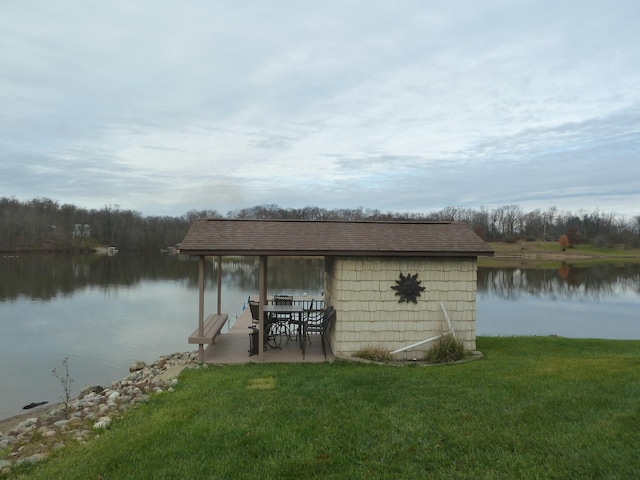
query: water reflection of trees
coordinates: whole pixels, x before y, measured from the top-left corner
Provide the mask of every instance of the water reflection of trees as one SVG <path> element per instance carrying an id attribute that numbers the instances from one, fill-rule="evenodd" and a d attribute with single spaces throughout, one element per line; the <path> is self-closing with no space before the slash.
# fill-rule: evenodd
<path id="1" fill-rule="evenodd" d="M 324 266 L 323 258 L 313 257 L 298 257 L 294 258 L 278 257 L 272 257 L 268 259 L 267 278 L 268 289 L 273 292 L 299 290 L 317 293 L 323 290 Z M 245 291 L 254 291 L 258 289 L 259 281 L 259 259 L 255 257 L 245 257 L 223 260 L 222 271 L 223 284 L 235 287 Z M 216 282 L 217 270 L 217 264 L 213 262 L 213 268 L 207 270 L 206 288 L 213 288 Z"/>
<path id="2" fill-rule="evenodd" d="M 588 267 L 570 266 L 566 265 L 557 269 L 546 269 L 502 268 L 478 267 L 478 295 L 495 295 L 510 300 L 517 300 L 524 295 L 541 296 L 552 299 L 574 299 L 578 298 L 601 299 L 622 294 L 628 292 L 634 292 L 640 294 L 640 266 L 631 264 L 626 265 L 604 264 Z"/>
<path id="3" fill-rule="evenodd" d="M 156 281 L 194 278 L 197 283 L 197 269 L 191 259 L 184 257 L 180 260 L 175 257 L 156 254 L 119 254 L 114 256 L 98 255 L 37 254 L 0 257 L 0 300 L 12 300 L 22 297 L 46 300 L 51 299 L 59 295 L 71 295 L 76 290 L 86 288 L 111 289 L 132 287 L 144 280 Z"/>
<path id="4" fill-rule="evenodd" d="M 197 258 L 143 253 L 110 256 L 94 255 L 39 254 L 15 256 L 0 256 L 0 301 L 15 300 L 21 297 L 43 300 L 70 295 L 79 289 L 94 288 L 106 291 L 121 288 L 130 288 L 144 281 L 173 281 L 191 288 L 198 288 Z M 287 290 L 300 289 L 316 292 L 322 289 L 323 275 L 322 258 L 273 258 L 269 260 L 268 283 L 270 290 Z M 259 267 L 257 257 L 223 259 L 222 272 L 223 283 L 249 291 L 257 289 Z M 206 288 L 217 288 L 217 264 L 209 258 L 206 268 Z"/>
<path id="5" fill-rule="evenodd" d="M 110 256 L 92 255 L 38 254 L 15 257 L 0 256 L 0 301 L 13 300 L 22 297 L 47 300 L 60 295 L 71 295 L 77 289 L 96 288 L 104 291 L 132 287 L 144 281 L 172 281 L 190 288 L 198 288 L 198 258 L 141 253 Z M 640 266 L 604 264 L 590 267 L 565 266 L 559 269 L 536 269 L 479 267 L 478 272 L 478 295 L 495 295 L 515 301 L 525 295 L 543 296 L 547 298 L 590 298 L 597 299 L 629 292 L 640 294 Z M 268 288 L 270 292 L 303 291 L 318 293 L 323 289 L 323 259 L 316 257 L 270 257 L 268 261 Z M 257 257 L 223 258 L 222 277 L 224 285 L 246 291 L 258 291 L 259 262 Z M 213 258 L 207 258 L 205 284 L 207 289 L 217 288 L 217 265 Z"/>

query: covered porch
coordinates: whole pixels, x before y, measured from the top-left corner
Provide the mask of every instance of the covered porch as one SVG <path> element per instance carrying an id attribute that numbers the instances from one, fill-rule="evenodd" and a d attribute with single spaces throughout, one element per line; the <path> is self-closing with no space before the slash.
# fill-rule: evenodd
<path id="1" fill-rule="evenodd" d="M 216 337 L 215 344 L 207 346 L 204 350 L 203 355 L 204 364 L 240 364 L 260 361 L 256 355 L 249 356 L 250 336 L 252 321 L 250 309 L 246 308 L 235 320 L 231 328 Z M 284 338 L 279 349 L 268 349 L 264 350 L 262 362 L 279 362 L 294 363 L 299 362 L 316 363 L 334 360 L 332 352 L 328 348 L 326 360 L 323 353 L 320 338 L 312 334 L 310 338 L 311 342 L 306 343 L 306 351 L 303 358 L 299 344 L 294 341 L 287 342 Z"/>

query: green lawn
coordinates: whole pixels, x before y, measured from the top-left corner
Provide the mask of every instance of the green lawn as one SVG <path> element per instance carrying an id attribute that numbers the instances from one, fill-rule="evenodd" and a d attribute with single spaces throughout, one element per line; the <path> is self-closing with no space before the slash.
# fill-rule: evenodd
<path id="1" fill-rule="evenodd" d="M 59 450 L 52 459 L 31 467 L 25 467 L 18 478 L 49 479 L 157 479 L 406 478 L 514 479 L 526 478 L 589 479 L 640 478 L 640 341 L 573 340 L 556 337 L 480 337 L 477 343 L 485 358 L 470 363 L 432 367 L 404 367 L 338 362 L 330 364 L 252 364 L 185 371 L 175 392 L 161 394 L 127 414 L 109 430 L 88 444 Z"/>

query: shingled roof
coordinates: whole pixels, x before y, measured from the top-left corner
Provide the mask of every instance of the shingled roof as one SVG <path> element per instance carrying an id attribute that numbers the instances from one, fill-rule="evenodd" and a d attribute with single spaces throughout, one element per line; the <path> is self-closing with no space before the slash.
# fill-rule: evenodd
<path id="1" fill-rule="evenodd" d="M 191 255 L 213 255 L 318 256 L 491 256 L 495 252 L 465 224 L 453 222 L 370 222 L 282 220 L 253 220 L 209 219 L 194 221 L 180 246 L 180 253 Z"/>

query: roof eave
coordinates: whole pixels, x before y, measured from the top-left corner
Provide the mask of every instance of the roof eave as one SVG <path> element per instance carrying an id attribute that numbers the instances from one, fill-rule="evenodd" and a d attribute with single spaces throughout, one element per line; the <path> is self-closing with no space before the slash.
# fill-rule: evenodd
<path id="1" fill-rule="evenodd" d="M 193 256 L 355 256 L 360 257 L 365 256 L 372 257 L 469 257 L 490 256 L 494 255 L 494 251 L 399 251 L 333 250 L 307 250 L 303 251 L 289 250 L 236 250 L 184 249 L 180 249 L 181 254 Z"/>

